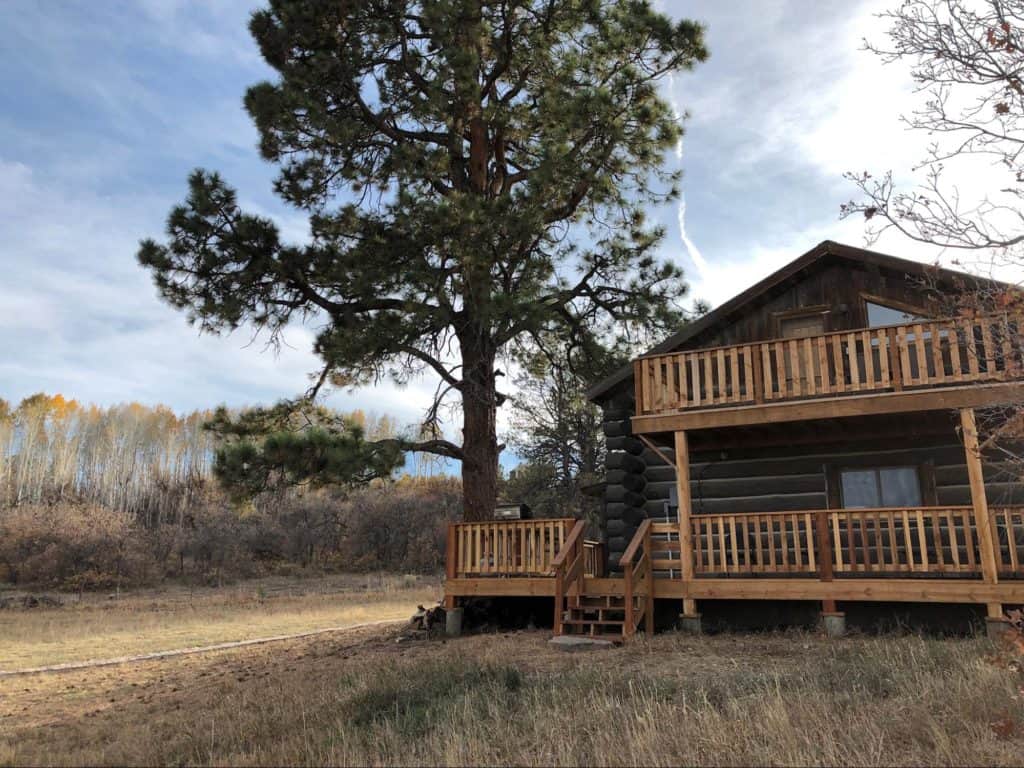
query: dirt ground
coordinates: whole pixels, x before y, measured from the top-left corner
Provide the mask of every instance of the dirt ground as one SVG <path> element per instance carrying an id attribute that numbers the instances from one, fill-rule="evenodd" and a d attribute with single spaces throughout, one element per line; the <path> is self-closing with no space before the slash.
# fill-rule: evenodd
<path id="1" fill-rule="evenodd" d="M 1018 656 L 981 638 L 942 640 L 914 636 L 833 640 L 802 632 L 694 637 L 672 633 L 610 649 L 572 653 L 551 648 L 547 631 L 523 631 L 429 640 L 404 638 L 400 629 L 376 627 L 220 652 L 96 669 L 0 679 L 0 764 L 603 764 L 732 764 L 841 765 L 1020 764 L 1024 759 L 1024 714 Z"/>

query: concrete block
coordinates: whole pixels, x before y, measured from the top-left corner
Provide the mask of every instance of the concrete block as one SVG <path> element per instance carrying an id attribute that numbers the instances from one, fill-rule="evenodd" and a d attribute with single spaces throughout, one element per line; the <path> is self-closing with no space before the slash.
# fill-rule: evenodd
<path id="1" fill-rule="evenodd" d="M 846 633 L 846 624 L 845 613 L 838 612 L 836 613 L 822 613 L 822 621 L 824 626 L 825 632 L 828 637 L 843 637 Z"/>
<path id="2" fill-rule="evenodd" d="M 593 637 L 572 635 L 560 635 L 552 638 L 549 642 L 551 645 L 561 650 L 569 652 L 600 649 L 613 647 L 613 641 Z"/>
<path id="3" fill-rule="evenodd" d="M 681 631 L 692 634 L 702 634 L 701 614 L 686 615 L 684 614 L 679 617 L 679 627 Z"/>
<path id="4" fill-rule="evenodd" d="M 989 638 L 993 640 L 1000 640 L 1006 633 L 1010 626 L 1009 621 L 1004 617 L 986 617 L 986 633 Z"/>
<path id="5" fill-rule="evenodd" d="M 463 617 L 464 609 L 460 607 L 455 607 L 447 611 L 445 625 L 445 635 L 453 637 L 460 636 L 462 632 Z"/>

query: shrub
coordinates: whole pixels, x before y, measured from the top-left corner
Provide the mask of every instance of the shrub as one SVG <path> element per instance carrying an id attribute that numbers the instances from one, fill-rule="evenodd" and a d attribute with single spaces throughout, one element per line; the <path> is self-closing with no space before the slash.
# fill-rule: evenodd
<path id="1" fill-rule="evenodd" d="M 61 503 L 50 506 L 26 506 L 0 511 L 0 559 L 11 582 L 21 584 L 30 583 L 77 589 L 95 589 L 149 583 L 159 572 L 158 564 L 146 543 L 144 533 L 130 515 L 94 505 Z"/>

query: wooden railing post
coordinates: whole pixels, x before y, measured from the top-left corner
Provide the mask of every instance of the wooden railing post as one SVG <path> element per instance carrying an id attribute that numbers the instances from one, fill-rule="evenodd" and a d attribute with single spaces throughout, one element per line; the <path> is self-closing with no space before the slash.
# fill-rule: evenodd
<path id="1" fill-rule="evenodd" d="M 692 504 L 690 486 L 688 437 L 685 431 L 676 431 L 675 436 L 675 457 L 677 477 L 677 487 L 681 572 L 684 585 L 688 584 L 694 580 L 694 560 L 691 518 Z M 696 601 L 690 598 L 683 598 L 683 616 L 696 616 Z"/>
<path id="2" fill-rule="evenodd" d="M 762 344 L 753 344 L 752 348 L 753 386 L 754 390 L 753 395 L 755 404 L 763 404 L 765 399 L 765 379 L 763 367 Z"/>
<path id="3" fill-rule="evenodd" d="M 817 559 L 820 580 L 824 582 L 832 582 L 834 575 L 833 571 L 834 565 L 833 545 L 829 518 L 830 514 L 828 510 L 821 509 L 815 512 Z M 822 608 L 824 613 L 836 613 L 836 600 L 828 598 L 822 601 Z"/>

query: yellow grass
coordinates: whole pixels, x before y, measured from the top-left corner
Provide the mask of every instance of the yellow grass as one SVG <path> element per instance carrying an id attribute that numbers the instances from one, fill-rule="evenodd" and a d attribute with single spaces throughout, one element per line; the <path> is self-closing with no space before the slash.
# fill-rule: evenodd
<path id="1" fill-rule="evenodd" d="M 985 639 L 931 640 L 914 636 L 831 640 L 805 633 L 695 637 L 671 634 L 611 650 L 569 654 L 549 648 L 544 631 L 397 642 L 396 630 L 362 629 L 270 645 L 107 668 L 0 680 L 0 764 L 120 764 L 631 765 L 1017 765 L 1024 755 L 1024 711 L 1019 700 L 1022 674 Z"/>
<path id="2" fill-rule="evenodd" d="M 81 602 L 71 602 L 60 608 L 42 608 L 0 613 L 0 670 L 13 670 L 94 659 L 103 659 L 281 635 L 373 621 L 409 618 L 418 603 L 436 602 L 441 593 L 436 581 L 409 577 L 357 577 L 349 576 L 301 581 L 265 579 L 219 589 L 190 590 L 181 586 L 132 594 L 110 601 L 106 596 L 88 596 Z"/>

